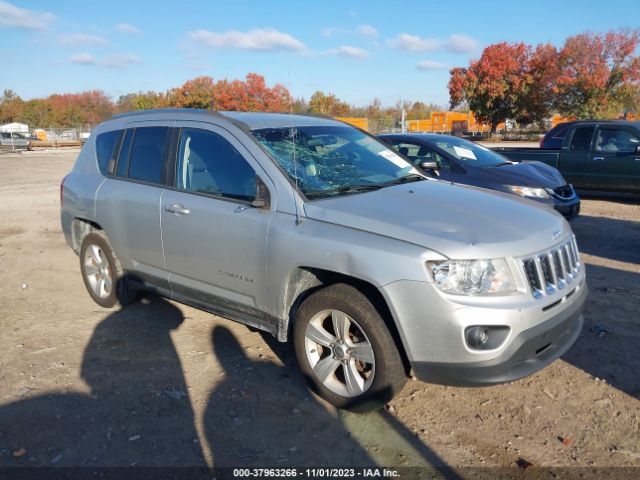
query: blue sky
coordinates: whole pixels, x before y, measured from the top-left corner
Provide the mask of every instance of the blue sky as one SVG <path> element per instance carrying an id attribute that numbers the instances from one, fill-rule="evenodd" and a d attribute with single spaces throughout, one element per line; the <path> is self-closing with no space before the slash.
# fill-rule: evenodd
<path id="1" fill-rule="evenodd" d="M 525 2 L 517 0 L 439 1 L 284 1 L 206 1 L 186 0 L 169 2 L 140 0 L 97 2 L 67 0 L 63 1 L 0 1 L 0 90 L 11 88 L 25 99 L 59 93 L 99 89 L 116 98 L 123 93 L 152 90 L 163 91 L 200 75 L 233 79 L 255 72 L 264 75 L 268 84 L 284 83 L 294 95 L 308 98 L 316 90 L 331 92 L 351 104 L 365 105 L 376 96 L 387 106 L 401 98 L 447 105 L 448 68 L 467 65 L 470 59 L 477 58 L 485 46 L 499 41 L 562 44 L 566 37 L 588 30 L 597 32 L 640 25 L 640 0 L 565 0 Z"/>

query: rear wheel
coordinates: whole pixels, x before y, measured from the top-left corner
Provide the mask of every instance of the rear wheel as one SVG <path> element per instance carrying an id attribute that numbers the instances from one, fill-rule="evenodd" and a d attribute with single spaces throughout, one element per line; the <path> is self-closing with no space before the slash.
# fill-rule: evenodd
<path id="1" fill-rule="evenodd" d="M 375 410 L 390 400 L 404 386 L 406 375 L 398 349 L 383 319 L 368 299 L 354 287 L 344 284 L 335 284 L 312 294 L 301 304 L 294 327 L 294 341 L 297 358 L 301 369 L 319 395 L 337 407 L 363 411 Z"/>
<path id="2" fill-rule="evenodd" d="M 119 262 L 104 233 L 100 231 L 95 231 L 88 234 L 83 241 L 80 252 L 80 265 L 84 283 L 92 299 L 99 305 L 107 308 L 112 307 L 118 303 L 124 306 L 134 301 L 138 292 L 130 286 L 124 276 Z"/>

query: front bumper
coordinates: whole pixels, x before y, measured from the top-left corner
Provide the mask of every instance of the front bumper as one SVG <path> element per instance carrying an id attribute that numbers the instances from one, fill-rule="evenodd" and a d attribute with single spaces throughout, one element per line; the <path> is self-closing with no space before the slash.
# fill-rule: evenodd
<path id="1" fill-rule="evenodd" d="M 577 339 L 583 324 L 582 311 L 587 295 L 587 288 L 582 265 L 578 276 L 571 285 L 542 299 L 535 299 L 530 295 L 511 299 L 473 298 L 464 297 L 456 298 L 441 294 L 434 285 L 420 282 L 401 281 L 385 286 L 382 290 L 395 320 L 406 352 L 416 377 L 425 381 L 449 385 L 466 386 L 477 386 L 508 382 L 531 374 L 543 368 L 565 353 Z M 466 328 L 475 325 L 498 326 L 509 326 L 509 334 L 500 346 L 492 350 L 480 350 L 471 348 L 466 342 L 464 333 Z"/>
<path id="2" fill-rule="evenodd" d="M 554 361 L 565 353 L 573 344 L 581 332 L 583 324 L 583 319 L 581 311 L 577 312 L 553 326 L 554 321 L 549 321 L 522 332 L 513 339 L 506 350 L 499 356 L 490 361 L 470 363 L 461 365 L 453 364 L 422 362 L 414 362 L 413 367 L 414 373 L 419 379 L 427 382 L 458 386 L 481 386 L 508 382 L 531 375 Z"/>
<path id="3" fill-rule="evenodd" d="M 575 218 L 580 212 L 580 207 L 581 205 L 580 200 L 576 195 L 576 198 L 570 201 L 566 201 L 557 199 L 554 199 L 553 208 L 561 214 L 568 220 Z"/>

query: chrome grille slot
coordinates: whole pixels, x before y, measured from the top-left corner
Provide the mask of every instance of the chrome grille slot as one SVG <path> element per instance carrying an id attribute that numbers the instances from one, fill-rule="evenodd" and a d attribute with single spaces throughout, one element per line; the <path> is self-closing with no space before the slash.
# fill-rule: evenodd
<path id="1" fill-rule="evenodd" d="M 536 298 L 540 298 L 546 295 L 551 295 L 558 290 L 565 288 L 565 286 L 573 282 L 580 267 L 580 260 L 578 250 L 574 235 L 571 238 L 550 250 L 531 257 L 523 258 L 522 263 L 525 275 L 533 296 Z"/>

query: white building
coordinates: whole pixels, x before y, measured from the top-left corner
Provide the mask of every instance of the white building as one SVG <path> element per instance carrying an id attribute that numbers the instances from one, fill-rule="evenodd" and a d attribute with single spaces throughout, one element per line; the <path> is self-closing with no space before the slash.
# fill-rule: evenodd
<path id="1" fill-rule="evenodd" d="M 29 126 L 26 124 L 14 122 L 9 124 L 0 125 L 0 132 L 8 132 L 19 133 L 29 135 Z"/>

